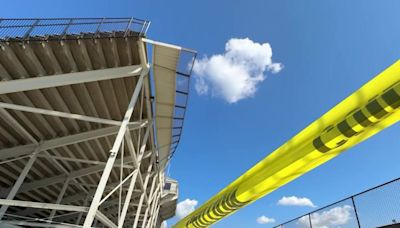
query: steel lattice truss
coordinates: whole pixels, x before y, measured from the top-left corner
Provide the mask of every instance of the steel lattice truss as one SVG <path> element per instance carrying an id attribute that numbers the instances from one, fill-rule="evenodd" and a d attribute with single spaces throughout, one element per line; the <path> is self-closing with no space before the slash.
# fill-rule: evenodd
<path id="1" fill-rule="evenodd" d="M 172 130 L 180 128 L 179 137 L 182 129 L 173 123 L 176 114 L 175 92 L 179 90 L 174 86 L 168 90 L 159 86 L 176 80 L 156 82 L 157 94 L 151 89 L 152 80 L 148 70 L 154 65 L 168 69 L 161 76 L 155 75 L 155 80 L 168 78 L 168 74 L 176 76 L 176 68 L 181 48 L 144 39 L 141 34 L 128 29 L 119 33 L 97 31 L 96 35 L 85 33 L 64 35 L 59 39 L 55 36 L 45 39 L 8 38 L 0 42 L 0 76 L 3 81 L 0 86 L 0 226 L 5 227 L 119 227 L 157 227 L 166 217 L 161 216 L 166 209 L 162 201 L 172 200 L 176 204 L 177 193 L 175 181 L 174 195 L 162 188 L 167 180 L 164 175 L 165 160 L 160 162 L 161 157 L 171 158 L 169 148 L 165 153 L 157 142 L 166 142 L 171 146 L 176 135 Z M 153 65 L 149 65 L 145 41 L 153 44 Z M 171 97 L 171 102 L 160 101 L 166 97 Z M 174 70 L 168 64 L 176 65 Z M 154 69 L 154 74 L 161 71 Z"/>

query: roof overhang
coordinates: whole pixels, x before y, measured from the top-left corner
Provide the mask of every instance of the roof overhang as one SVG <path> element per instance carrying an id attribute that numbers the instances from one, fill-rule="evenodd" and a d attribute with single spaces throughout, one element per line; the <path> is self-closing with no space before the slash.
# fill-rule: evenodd
<path id="1" fill-rule="evenodd" d="M 190 75 L 192 68 L 196 52 L 174 45 L 159 42 L 147 39 L 142 40 L 153 45 L 152 52 L 152 65 L 154 82 L 155 126 L 159 156 L 159 163 L 161 168 L 165 168 L 176 149 L 181 137 L 183 123 L 187 102 L 189 90 Z"/>

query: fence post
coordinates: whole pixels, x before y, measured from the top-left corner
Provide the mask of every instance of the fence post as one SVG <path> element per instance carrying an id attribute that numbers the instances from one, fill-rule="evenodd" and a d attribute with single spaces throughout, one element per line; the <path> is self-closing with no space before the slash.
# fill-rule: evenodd
<path id="1" fill-rule="evenodd" d="M 61 35 L 61 36 L 63 39 L 66 35 L 69 28 L 73 22 L 73 19 L 70 19 L 68 25 L 67 24 L 63 31 Z"/>
<path id="2" fill-rule="evenodd" d="M 133 16 L 129 21 L 126 28 L 124 35 L 124 37 L 126 37 L 128 33 L 128 32 L 133 20 Z"/>
<path id="3" fill-rule="evenodd" d="M 357 222 L 359 228 L 361 228 L 359 219 L 358 215 L 357 210 L 354 199 L 354 196 L 351 197 L 351 198 L 353 206 L 354 209 Z"/>
<path id="4" fill-rule="evenodd" d="M 38 25 L 38 24 L 40 20 L 41 19 L 36 19 L 34 22 L 25 34 L 24 33 L 23 39 L 28 39 L 26 38 L 30 37 L 30 33 L 32 32 L 36 25 Z"/>
<path id="5" fill-rule="evenodd" d="M 100 29 L 102 25 L 106 18 L 105 17 L 103 18 L 102 19 L 97 28 L 95 33 L 95 37 L 97 37 L 99 32 L 100 32 Z"/>

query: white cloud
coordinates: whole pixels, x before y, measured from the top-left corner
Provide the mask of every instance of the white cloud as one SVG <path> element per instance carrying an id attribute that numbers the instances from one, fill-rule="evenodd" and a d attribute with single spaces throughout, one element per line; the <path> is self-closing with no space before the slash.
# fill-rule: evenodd
<path id="1" fill-rule="evenodd" d="M 269 69 L 272 73 L 276 74 L 274 73 L 278 73 L 283 69 L 283 65 L 280 63 L 271 63 L 273 64 L 268 65 L 268 71 Z"/>
<path id="2" fill-rule="evenodd" d="M 352 207 L 348 205 L 343 205 L 345 206 L 339 207 L 341 206 L 335 207 L 327 211 L 325 211 L 321 213 L 316 212 L 311 215 L 311 220 L 313 228 L 324 228 L 335 227 L 339 225 L 343 225 L 347 223 L 351 218 L 351 213 Z M 309 219 L 307 215 L 299 219 L 299 224 L 305 227 L 309 227 Z"/>
<path id="3" fill-rule="evenodd" d="M 197 206 L 198 202 L 197 200 L 185 199 L 185 200 L 178 203 L 177 205 L 176 212 L 176 216 L 180 219 L 184 218 L 185 217 L 189 214 L 194 211 L 196 206 Z"/>
<path id="4" fill-rule="evenodd" d="M 316 207 L 310 199 L 304 197 L 288 196 L 290 197 L 284 196 L 278 201 L 278 205 L 287 206 L 301 206 Z"/>
<path id="5" fill-rule="evenodd" d="M 275 219 L 274 218 L 270 218 L 263 215 L 261 216 L 256 219 L 257 223 L 262 224 L 274 223 L 275 221 Z"/>
<path id="6" fill-rule="evenodd" d="M 198 94 L 204 95 L 210 92 L 212 96 L 220 97 L 224 99 L 229 103 L 234 103 L 242 99 L 254 96 L 257 89 L 257 85 L 265 79 L 264 72 L 269 71 L 272 73 L 279 73 L 283 68 L 282 63 L 272 63 L 272 49 L 269 43 L 261 43 L 254 42 L 248 38 L 242 39 L 232 38 L 225 44 L 225 52 L 222 54 L 217 54 L 210 57 L 205 56 L 197 60 L 194 65 L 193 70 L 195 74 L 195 88 Z"/>

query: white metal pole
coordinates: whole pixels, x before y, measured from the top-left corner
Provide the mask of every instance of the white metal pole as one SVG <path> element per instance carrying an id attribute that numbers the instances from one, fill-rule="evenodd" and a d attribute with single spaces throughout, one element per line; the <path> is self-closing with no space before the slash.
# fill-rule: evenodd
<path id="1" fill-rule="evenodd" d="M 122 141 L 121 155 L 120 158 L 121 161 L 120 166 L 121 164 L 120 171 L 120 183 L 122 183 L 123 179 L 123 168 L 124 152 L 124 147 L 125 149 L 124 141 Z M 119 202 L 118 207 L 118 220 L 116 221 L 119 221 L 121 216 L 121 212 L 122 196 L 122 185 L 119 190 L 119 194 L 118 199 Z"/>

